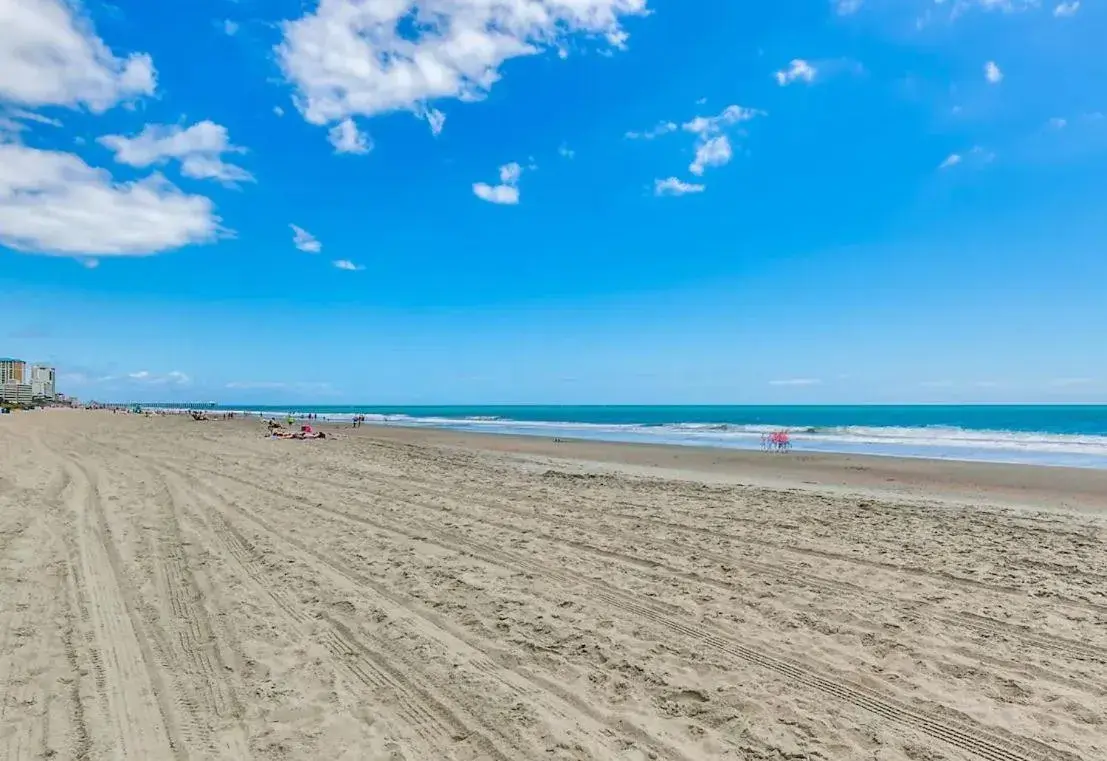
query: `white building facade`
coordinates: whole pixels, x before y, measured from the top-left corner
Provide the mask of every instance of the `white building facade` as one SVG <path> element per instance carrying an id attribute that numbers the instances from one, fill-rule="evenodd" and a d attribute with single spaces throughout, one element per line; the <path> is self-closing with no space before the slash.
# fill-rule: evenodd
<path id="1" fill-rule="evenodd" d="M 30 378 L 30 384 L 32 388 L 32 397 L 53 400 L 56 396 L 56 369 L 52 367 L 40 365 L 36 365 L 31 367 Z"/>
<path id="2" fill-rule="evenodd" d="M 13 404 L 27 405 L 31 404 L 33 397 L 31 384 L 27 384 L 12 382 L 0 383 L 0 401 L 7 402 Z"/>

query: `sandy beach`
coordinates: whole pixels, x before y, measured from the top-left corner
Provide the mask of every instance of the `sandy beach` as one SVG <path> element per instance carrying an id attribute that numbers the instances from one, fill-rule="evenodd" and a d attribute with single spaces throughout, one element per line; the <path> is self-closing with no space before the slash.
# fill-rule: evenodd
<path id="1" fill-rule="evenodd" d="M 263 759 L 457 761 L 780 759 L 1042 761 L 1107 759 L 1107 472 L 850 457 L 783 455 L 544 440 L 371 427 L 333 430 L 326 441 L 265 440 L 259 423 L 53 410 L 0 416 L 0 759 Z"/>

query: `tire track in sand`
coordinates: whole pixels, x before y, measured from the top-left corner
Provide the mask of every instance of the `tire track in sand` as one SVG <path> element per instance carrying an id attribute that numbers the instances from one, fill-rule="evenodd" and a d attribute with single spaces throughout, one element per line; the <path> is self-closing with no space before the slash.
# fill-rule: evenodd
<path id="1" fill-rule="evenodd" d="M 943 571 L 935 572 L 920 568 L 811 547 L 805 547 L 690 525 L 676 523 L 637 513 L 606 511 L 601 517 L 632 522 L 642 522 L 670 529 L 725 539 L 736 543 L 875 569 L 896 575 L 928 580 L 935 583 L 973 591 L 981 590 L 1014 597 L 1022 601 L 1030 597 L 1038 604 L 1047 603 L 1060 608 L 1068 607 L 1101 615 L 1107 614 L 1107 605 L 1051 593 L 1040 597 L 1027 595 L 1022 589 L 973 579 Z M 432 481 L 412 475 L 387 476 L 358 469 L 351 471 L 350 475 L 401 490 L 416 489 L 456 499 L 456 492 L 444 490 Z M 616 499 L 615 504 L 634 509 L 658 510 L 657 506 Z M 295 477 L 339 488 L 339 484 L 325 478 L 297 473 Z M 728 517 L 729 522 L 762 526 L 762 522 L 750 518 Z M 784 566 L 791 568 L 789 574 L 806 573 L 800 566 Z M 1017 631 L 1026 629 L 1016 626 L 1007 630 L 1010 636 L 1020 636 Z M 189 450 L 200 456 L 210 457 L 210 453 L 197 450 Z M 1102 657 L 1088 653 L 1083 657 Z M 285 464 L 275 460 L 278 468 Z M 552 499 L 551 495 L 543 495 L 543 499 Z M 1002 629 L 1005 622 L 997 622 Z M 680 516 L 687 513 L 676 511 Z"/>
<path id="2" fill-rule="evenodd" d="M 104 715 L 98 725 L 105 733 L 91 736 L 92 756 L 109 755 L 125 759 L 187 758 L 177 736 L 161 675 L 157 671 L 153 651 L 143 632 L 141 621 L 126 598 L 121 561 L 104 514 L 95 477 L 83 466 L 78 456 L 67 458 L 75 485 L 68 498 L 68 561 L 77 592 L 77 608 L 87 633 L 86 646 L 95 671 L 97 696 Z"/>
<path id="3" fill-rule="evenodd" d="M 160 605 L 147 607 L 150 626 L 159 642 L 181 706 L 190 718 L 190 745 L 203 747 L 209 754 L 232 759 L 246 759 L 250 756 L 241 719 L 243 710 L 227 665 L 218 649 L 214 627 L 205 607 L 184 549 L 184 541 L 178 513 L 180 509 L 179 497 L 169 483 L 163 480 L 168 504 L 161 505 L 168 529 L 157 537 L 155 575 L 165 593 Z"/>
<path id="4" fill-rule="evenodd" d="M 392 725 L 413 735 L 417 745 L 423 746 L 431 758 L 450 758 L 464 745 L 494 761 L 514 761 L 519 755 L 501 748 L 479 732 L 447 705 L 419 687 L 388 664 L 388 657 L 363 643 L 347 629 L 337 627 L 333 618 L 305 614 L 302 604 L 289 593 L 279 579 L 274 579 L 258 550 L 216 506 L 208 502 L 209 509 L 203 512 L 214 536 L 239 566 L 243 575 L 261 595 L 269 597 L 303 639 L 315 641 L 329 653 L 333 664 L 353 682 L 361 685 L 368 698 L 386 699 L 385 707 L 393 717 Z M 162 466 L 169 475 L 167 479 L 188 479 L 187 475 Z"/>
<path id="5" fill-rule="evenodd" d="M 1107 648 L 1039 631 L 970 612 L 946 610 L 931 602 L 919 601 L 916 606 L 928 616 L 946 624 L 967 629 L 988 639 L 997 637 L 1016 640 L 1029 647 L 1068 658 L 1107 663 Z M 673 555 L 687 554 L 688 550 L 724 566 L 741 568 L 752 573 L 792 584 L 798 583 L 827 594 L 867 599 L 879 594 L 862 586 L 812 573 L 801 567 L 754 561 L 713 552 L 698 545 L 679 545 L 651 540 L 641 534 L 631 534 L 612 527 L 612 534 L 623 537 L 627 546 L 650 546 L 656 550 Z M 727 582 L 674 568 L 658 562 L 592 546 L 588 543 L 556 536 L 530 528 L 524 528 L 481 516 L 472 520 L 529 537 L 535 537 L 627 564 L 637 569 L 645 567 L 667 572 L 690 581 L 733 591 L 735 587 Z M 562 516 L 550 516 L 541 512 L 519 509 L 473 494 L 460 497 L 457 493 L 420 482 L 420 489 L 455 502 L 462 501 L 488 509 L 542 522 L 559 528 L 567 525 L 585 533 L 585 528 Z M 363 492 L 335 481 L 311 476 L 297 475 L 297 479 L 348 492 L 351 501 L 370 507 Z M 392 495 L 390 500 L 456 517 L 457 511 L 412 498 Z M 695 534 L 706 533 L 712 537 L 735 538 L 730 536 L 670 522 L 651 520 L 646 522 L 662 524 L 666 529 Z M 366 479 L 390 488 L 411 487 L 411 482 L 400 484 L 386 478 L 361 476 Z M 1059 675 L 1046 673 L 1042 677 L 1088 690 L 1089 686 Z M 598 515 L 601 519 L 610 516 L 626 521 L 643 521 L 639 516 L 606 512 Z"/>
<path id="6" fill-rule="evenodd" d="M 1009 734 L 1000 729 L 986 729 L 949 709 L 927 710 L 844 678 L 829 678 L 822 675 L 835 673 L 828 667 L 813 666 L 771 654 L 730 639 L 718 628 L 687 623 L 671 617 L 671 609 L 647 598 L 601 584 L 597 580 L 570 573 L 473 540 L 459 544 L 430 525 L 410 521 L 420 531 L 416 534 L 357 515 L 313 504 L 273 486 L 255 483 L 214 471 L 207 471 L 215 476 L 234 481 L 316 511 L 406 536 L 414 540 L 431 541 L 446 549 L 484 559 L 489 562 L 571 585 L 582 584 L 590 588 L 592 597 L 672 632 L 686 636 L 723 654 L 776 673 L 799 685 L 811 688 L 892 722 L 912 727 L 937 740 L 988 761 L 1080 761 L 1075 755 L 1032 739 Z"/>
<path id="7" fill-rule="evenodd" d="M 420 603 L 341 563 L 332 555 L 324 555 L 251 513 L 247 513 L 236 507 L 210 487 L 197 484 L 194 477 L 178 472 L 179 477 L 192 479 L 194 494 L 210 493 L 204 498 L 217 516 L 222 511 L 213 501 L 230 508 L 257 525 L 265 532 L 292 546 L 352 584 L 355 590 L 371 589 L 392 607 L 391 617 L 398 620 L 417 618 L 422 620 L 416 625 L 421 634 L 452 644 L 461 643 L 469 651 L 466 663 L 502 685 L 511 693 L 534 703 L 542 714 L 558 717 L 572 725 L 584 726 L 592 737 L 628 736 L 638 743 L 676 761 L 691 761 L 686 754 L 624 718 L 610 716 L 586 703 L 567 689 L 535 674 L 517 664 L 510 665 L 483 650 L 468 632 L 424 608 Z M 352 631 L 333 616 L 324 613 L 320 616 L 332 625 L 333 631 L 325 644 L 337 654 L 356 652 L 373 661 L 378 671 L 390 672 L 390 660 L 394 661 L 400 655 L 392 651 L 384 658 L 355 637 Z M 249 544 L 233 525 L 220 515 L 225 530 L 241 547 Z M 419 682 L 392 671 L 393 683 L 404 680 Z M 488 733 L 498 732 L 494 727 L 486 725 Z"/>

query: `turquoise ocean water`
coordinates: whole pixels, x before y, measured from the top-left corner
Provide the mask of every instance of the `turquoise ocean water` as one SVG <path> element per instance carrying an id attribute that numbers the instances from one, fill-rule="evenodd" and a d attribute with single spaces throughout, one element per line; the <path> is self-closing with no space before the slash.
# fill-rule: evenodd
<path id="1" fill-rule="evenodd" d="M 280 414 L 314 414 L 331 421 L 348 420 L 356 414 L 365 414 L 369 422 L 410 427 L 431 427 L 478 432 L 748 449 L 758 449 L 762 433 L 785 428 L 791 432 L 796 451 L 845 453 L 1107 468 L 1107 405 L 1049 406 L 432 406 L 387 407 L 368 405 L 338 406 L 314 405 L 290 406 L 222 405 L 219 409 Z"/>

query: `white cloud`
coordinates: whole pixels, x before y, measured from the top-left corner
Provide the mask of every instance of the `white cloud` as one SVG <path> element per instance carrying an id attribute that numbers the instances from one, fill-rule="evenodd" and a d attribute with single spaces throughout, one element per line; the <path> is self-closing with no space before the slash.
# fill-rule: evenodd
<path id="1" fill-rule="evenodd" d="M 372 150 L 373 145 L 367 134 L 360 131 L 352 119 L 347 118 L 333 126 L 328 132 L 328 138 L 337 153 L 365 154 Z"/>
<path id="2" fill-rule="evenodd" d="M 223 21 L 223 30 L 226 35 L 233 36 L 239 31 L 239 24 L 231 20 L 228 19 Z"/>
<path id="3" fill-rule="evenodd" d="M 702 176 L 706 168 L 721 166 L 729 163 L 733 155 L 733 149 L 729 138 L 723 131 L 732 126 L 752 119 L 764 113 L 758 110 L 731 105 L 715 116 L 707 117 L 699 116 L 682 125 L 683 129 L 698 136 L 694 160 L 689 167 L 689 171 L 698 176 Z"/>
<path id="4" fill-rule="evenodd" d="M 979 167 L 990 163 L 996 158 L 994 153 L 980 146 L 975 146 L 965 153 L 954 153 L 947 157 L 939 166 L 940 169 L 949 169 L 964 163 L 971 163 L 971 165 Z"/>
<path id="5" fill-rule="evenodd" d="M 433 135 L 438 136 L 443 129 L 446 118 L 446 115 L 441 111 L 433 108 L 427 110 L 425 118 L 426 118 Z"/>
<path id="6" fill-rule="evenodd" d="M 1060 117 L 1054 117 L 1049 120 L 1049 126 L 1054 129 L 1064 129 L 1068 123 L 1067 119 Z"/>
<path id="7" fill-rule="evenodd" d="M 55 105 L 75 107 L 83 104 L 94 112 L 102 112 L 121 101 L 154 93 L 156 74 L 151 58 L 145 54 L 134 54 L 124 59 L 116 57 L 96 34 L 89 22 L 78 14 L 77 6 L 61 0 L 0 0 L 0 27 L 0 99 L 32 107 Z"/>
<path id="8" fill-rule="evenodd" d="M 729 138 L 725 135 L 720 135 L 704 141 L 697 148 L 694 161 L 689 167 L 690 172 L 698 176 L 702 176 L 706 168 L 725 165 L 731 160 L 733 153 Z"/>
<path id="9" fill-rule="evenodd" d="M 284 109 L 280 106 L 274 106 L 273 111 L 274 114 L 279 117 L 283 117 L 285 113 Z"/>
<path id="10" fill-rule="evenodd" d="M 654 191 L 655 195 L 660 197 L 671 196 L 681 196 L 687 194 L 701 193 L 705 190 L 705 186 L 701 184 L 693 184 L 684 182 L 675 177 L 670 177 L 666 179 L 656 179 Z"/>
<path id="11" fill-rule="evenodd" d="M 474 194 L 481 199 L 492 203 L 506 205 L 514 205 L 519 203 L 519 195 L 518 182 L 522 172 L 522 168 L 517 162 L 512 162 L 501 167 L 499 171 L 500 184 L 494 186 L 481 182 L 472 185 Z"/>
<path id="12" fill-rule="evenodd" d="M 758 116 L 764 115 L 763 111 L 734 105 L 730 105 L 716 116 L 708 117 L 699 116 L 682 125 L 684 130 L 702 136 L 707 136 L 718 133 L 725 128 L 742 122 L 749 121 Z"/>
<path id="13" fill-rule="evenodd" d="M 314 11 L 283 25 L 283 38 L 276 51 L 284 75 L 297 91 L 296 104 L 307 121 L 321 126 L 356 116 L 370 116 L 398 110 L 417 111 L 437 99 L 480 100 L 501 77 L 500 66 L 512 58 L 535 55 L 550 49 L 564 50 L 569 37 L 603 38 L 615 49 L 625 48 L 626 36 L 620 23 L 624 17 L 646 14 L 646 0 L 393 0 L 369 2 L 362 0 L 321 0 Z"/>
<path id="14" fill-rule="evenodd" d="M 33 122 L 47 126 L 62 127 L 62 122 L 33 112 L 21 109 L 14 109 L 0 112 L 0 140 L 6 135 L 14 141 L 18 134 L 29 127 L 23 122 Z"/>
<path id="15" fill-rule="evenodd" d="M 349 260 L 337 260 L 333 262 L 333 266 L 339 269 L 349 271 L 360 271 L 364 269 L 364 267 L 356 264 Z"/>
<path id="16" fill-rule="evenodd" d="M 1073 1 L 1059 3 L 1054 9 L 1053 14 L 1057 17 L 1070 17 L 1076 14 L 1080 7 L 1080 0 L 1071 0 Z"/>
<path id="17" fill-rule="evenodd" d="M 29 121 L 49 126 L 58 127 L 64 126 L 60 120 L 47 117 L 43 115 L 22 109 L 16 109 L 3 114 L 4 117 L 18 120 Z"/>
<path id="18" fill-rule="evenodd" d="M 309 253 L 319 253 L 322 249 L 322 243 L 310 233 L 302 228 L 294 224 L 289 225 L 294 234 L 293 240 L 295 247 L 301 251 Z"/>
<path id="19" fill-rule="evenodd" d="M 651 140 L 657 137 L 674 132 L 678 130 L 678 125 L 672 122 L 662 122 L 649 130 L 643 132 L 633 131 L 629 131 L 624 134 L 627 139 L 640 139 Z"/>
<path id="20" fill-rule="evenodd" d="M 647 132 L 627 132 L 626 137 L 632 139 L 649 139 L 680 130 L 695 135 L 695 156 L 688 168 L 695 176 L 702 176 L 707 168 L 721 166 L 729 163 L 733 156 L 733 146 L 726 131 L 734 126 L 766 114 L 759 110 L 731 104 L 714 116 L 697 116 L 679 126 L 673 122 L 663 122 Z M 686 183 L 674 177 L 655 180 L 655 196 L 669 196 L 703 192 L 706 188 L 702 185 Z"/>
<path id="21" fill-rule="evenodd" d="M 178 371 L 172 371 L 163 375 L 157 375 L 145 370 L 129 373 L 127 378 L 133 381 L 156 385 L 170 384 L 177 385 L 186 385 L 191 382 L 191 378 L 185 373 Z M 99 380 L 111 380 L 110 377 Z"/>
<path id="22" fill-rule="evenodd" d="M 939 166 L 940 169 L 946 169 L 954 167 L 963 162 L 962 154 L 954 153 L 948 156 Z"/>
<path id="23" fill-rule="evenodd" d="M 562 144 L 558 150 L 559 155 L 567 159 L 571 159 L 575 157 L 575 151 L 571 149 L 566 145 Z"/>
<path id="24" fill-rule="evenodd" d="M 999 66 L 993 61 L 989 61 L 984 65 L 985 79 L 991 84 L 997 84 L 1003 80 L 1003 74 Z"/>
<path id="25" fill-rule="evenodd" d="M 821 385 L 822 381 L 820 379 L 804 378 L 797 378 L 793 379 L 771 380 L 768 385 L 777 386 L 788 386 L 795 387 Z"/>
<path id="26" fill-rule="evenodd" d="M 229 183 L 253 181 L 253 176 L 244 169 L 225 163 L 222 159 L 223 153 L 244 153 L 245 149 L 232 145 L 225 127 L 205 120 L 186 128 L 176 125 L 147 125 L 136 137 L 130 138 L 119 135 L 109 135 L 99 138 L 98 142 L 115 152 L 115 160 L 128 166 L 143 167 L 175 160 L 179 161 L 182 175 L 198 179 L 214 179 Z"/>
<path id="27" fill-rule="evenodd" d="M 158 174 L 134 182 L 116 183 L 108 171 L 90 166 L 75 154 L 34 149 L 13 143 L 0 143 L 0 243 L 12 248 L 33 253 L 79 256 L 103 256 L 148 255 L 193 244 L 210 242 L 228 232 L 221 229 L 209 198 L 185 194 Z"/>
<path id="28" fill-rule="evenodd" d="M 787 68 L 776 72 L 774 75 L 779 85 L 785 86 L 798 81 L 810 84 L 814 81 L 817 75 L 817 69 L 810 63 L 802 59 L 793 59 Z"/>
<path id="29" fill-rule="evenodd" d="M 863 0 L 831 0 L 836 12 L 840 15 L 849 15 L 857 12 L 863 4 Z"/>
<path id="30" fill-rule="evenodd" d="M 499 173 L 501 183 L 509 185 L 517 184 L 522 172 L 521 166 L 515 161 L 501 167 Z"/>
<path id="31" fill-rule="evenodd" d="M 514 205 L 519 203 L 519 188 L 503 185 L 492 186 L 486 183 L 475 183 L 473 186 L 473 192 L 481 199 L 492 203 L 506 205 Z"/>

